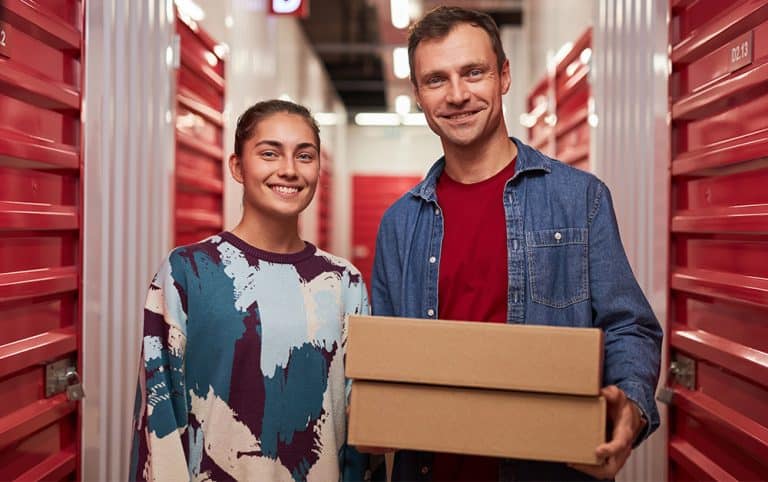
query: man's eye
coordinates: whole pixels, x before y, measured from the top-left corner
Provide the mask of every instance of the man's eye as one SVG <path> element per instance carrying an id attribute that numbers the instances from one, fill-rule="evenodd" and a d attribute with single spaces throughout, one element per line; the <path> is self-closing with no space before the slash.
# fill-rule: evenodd
<path id="1" fill-rule="evenodd" d="M 440 77 L 431 77 L 427 80 L 427 84 L 432 86 L 434 85 L 438 85 L 442 82 L 442 78 Z"/>
<path id="2" fill-rule="evenodd" d="M 265 158 L 270 159 L 277 157 L 277 153 L 273 151 L 265 151 L 261 153 L 261 157 Z"/>
<path id="3" fill-rule="evenodd" d="M 314 160 L 314 156 L 312 154 L 308 153 L 300 153 L 297 157 L 300 161 L 309 162 L 313 161 Z"/>
<path id="4" fill-rule="evenodd" d="M 480 69 L 471 69 L 473 70 L 469 71 L 469 76 L 472 77 L 477 77 L 482 75 L 483 71 Z"/>

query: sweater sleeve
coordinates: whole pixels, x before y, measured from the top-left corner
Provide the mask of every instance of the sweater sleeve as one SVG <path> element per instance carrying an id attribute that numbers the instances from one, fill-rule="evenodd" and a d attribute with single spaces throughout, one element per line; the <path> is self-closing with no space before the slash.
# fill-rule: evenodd
<path id="1" fill-rule="evenodd" d="M 346 347 L 348 328 L 348 320 L 350 315 L 370 315 L 370 307 L 366 285 L 360 273 L 355 270 L 350 276 L 348 285 L 351 291 L 345 309 L 342 332 L 342 345 L 346 354 Z M 369 455 L 358 452 L 354 447 L 345 444 L 342 450 L 342 481 L 347 482 L 370 480 L 370 465 L 371 461 Z M 346 399 L 348 406 L 352 383 L 352 379 L 345 379 Z"/>
<path id="2" fill-rule="evenodd" d="M 145 307 L 139 371 L 133 423 L 133 438 L 129 480 L 190 480 L 182 438 L 187 424 L 187 391 L 184 385 L 184 364 L 186 340 L 187 305 L 183 279 L 178 273 L 183 272 L 181 259 L 172 254 L 164 262 L 150 285 Z"/>

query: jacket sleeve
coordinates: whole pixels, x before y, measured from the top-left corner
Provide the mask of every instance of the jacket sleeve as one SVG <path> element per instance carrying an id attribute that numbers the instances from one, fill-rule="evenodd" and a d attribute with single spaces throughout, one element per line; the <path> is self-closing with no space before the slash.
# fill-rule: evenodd
<path id="1" fill-rule="evenodd" d="M 172 268 L 172 255 L 163 264 L 150 285 L 145 307 L 138 382 L 133 422 L 133 438 L 129 480 L 190 480 L 188 465 L 182 442 L 187 423 L 187 403 L 183 372 L 186 341 L 186 294 L 182 282 Z"/>
<path id="2" fill-rule="evenodd" d="M 401 277 L 399 256 L 397 250 L 396 235 L 388 211 L 382 218 L 377 235 L 371 283 L 372 287 L 372 313 L 377 316 L 402 316 L 396 309 L 396 301 L 399 297 L 395 290 L 399 290 Z"/>
<path id="3" fill-rule="evenodd" d="M 659 425 L 659 416 L 654 395 L 659 376 L 662 330 L 632 271 L 622 244 L 609 190 L 604 184 L 599 182 L 590 215 L 589 248 L 589 273 L 594 325 L 604 330 L 605 337 L 604 385 L 617 385 L 629 398 L 636 403 L 648 421 L 645 431 L 638 439 L 638 443 L 650 435 Z"/>

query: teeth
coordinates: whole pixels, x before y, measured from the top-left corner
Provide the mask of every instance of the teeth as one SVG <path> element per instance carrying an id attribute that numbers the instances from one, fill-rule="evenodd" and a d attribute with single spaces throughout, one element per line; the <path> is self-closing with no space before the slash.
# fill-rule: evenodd
<path id="1" fill-rule="evenodd" d="M 282 186 L 273 186 L 272 189 L 280 193 L 289 194 L 296 193 L 298 192 L 298 188 L 294 187 Z"/>
<path id="2" fill-rule="evenodd" d="M 461 119 L 469 116 L 473 114 L 474 113 L 469 112 L 467 113 L 458 114 L 450 116 L 451 119 Z"/>

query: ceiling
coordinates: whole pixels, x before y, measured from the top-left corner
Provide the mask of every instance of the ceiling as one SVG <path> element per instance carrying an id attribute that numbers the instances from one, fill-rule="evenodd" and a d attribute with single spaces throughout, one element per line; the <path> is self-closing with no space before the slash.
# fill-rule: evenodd
<path id="1" fill-rule="evenodd" d="M 392 64 L 392 52 L 395 47 L 405 47 L 407 43 L 407 29 L 396 29 L 390 21 L 390 0 L 313 0 L 310 15 L 301 21 L 308 38 L 327 70 L 334 85 L 350 115 L 359 112 L 394 111 L 394 98 L 402 94 L 411 95 L 409 80 L 395 77 Z M 499 26 L 522 24 L 522 0 L 453 0 L 449 4 L 483 11 L 491 15 Z M 410 0 L 411 18 L 418 18 L 422 14 L 445 2 L 434 0 Z"/>

